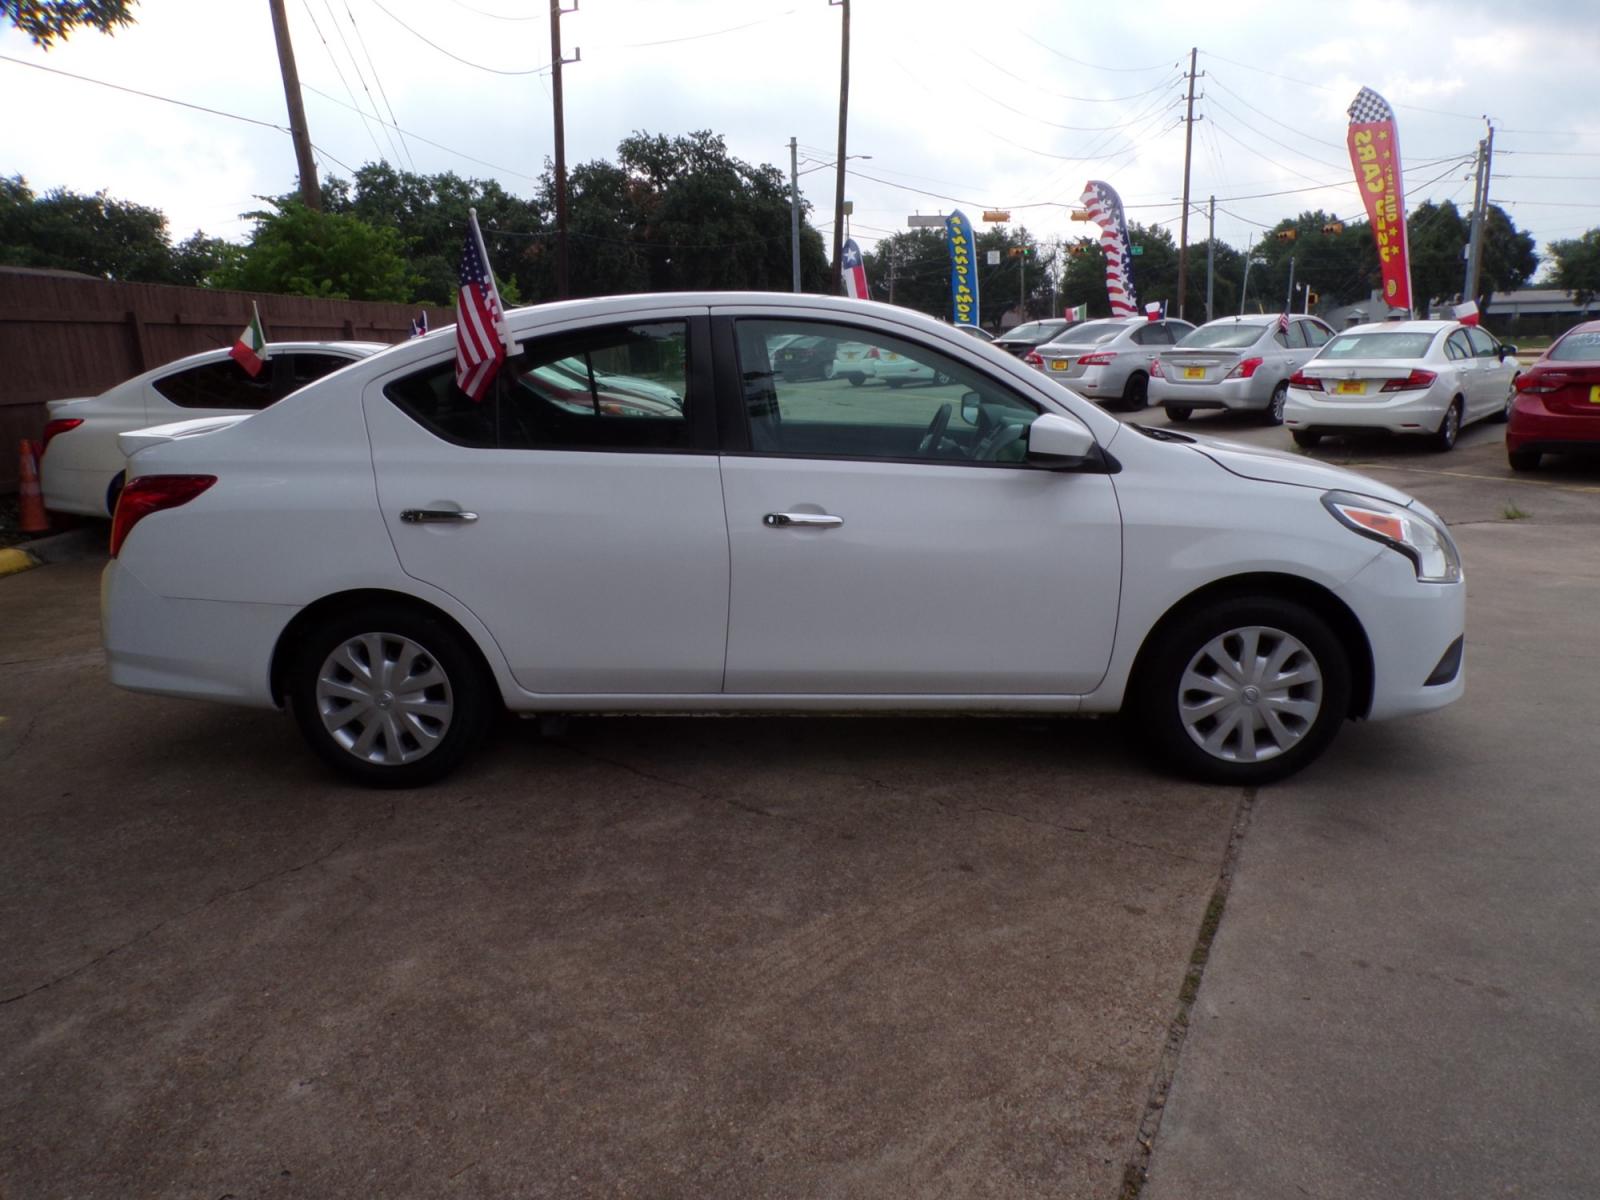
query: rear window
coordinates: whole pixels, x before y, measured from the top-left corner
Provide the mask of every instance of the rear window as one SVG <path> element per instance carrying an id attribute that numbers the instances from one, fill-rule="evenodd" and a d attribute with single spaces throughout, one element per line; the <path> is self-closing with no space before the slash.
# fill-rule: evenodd
<path id="1" fill-rule="evenodd" d="M 1178 346 L 1185 348 L 1202 348 L 1235 349 L 1251 346 L 1257 341 L 1268 326 L 1258 323 L 1232 323 L 1207 325 L 1197 329 L 1180 340 Z"/>
<path id="2" fill-rule="evenodd" d="M 1320 359 L 1351 358 L 1376 359 L 1420 359 L 1426 355 L 1436 334 L 1424 332 L 1372 332 L 1338 334 L 1316 355 Z"/>
<path id="3" fill-rule="evenodd" d="M 1066 328 L 1068 323 L 1064 321 L 1039 321 L 1023 324 L 1013 329 L 1004 335 L 1006 340 L 1036 340 L 1052 337 Z"/>
<path id="4" fill-rule="evenodd" d="M 1122 333 L 1128 326 L 1122 322 L 1108 321 L 1097 321 L 1084 323 L 1070 328 L 1063 333 L 1060 340 L 1076 344 L 1095 344 L 1112 338 Z"/>
<path id="5" fill-rule="evenodd" d="M 1549 360 L 1566 361 L 1600 361 L 1600 331 L 1583 331 L 1569 334 L 1558 342 L 1550 351 L 1548 355 Z"/>

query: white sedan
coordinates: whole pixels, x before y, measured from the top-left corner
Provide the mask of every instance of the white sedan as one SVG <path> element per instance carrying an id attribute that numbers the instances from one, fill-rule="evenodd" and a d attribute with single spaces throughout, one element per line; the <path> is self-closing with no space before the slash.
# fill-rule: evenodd
<path id="1" fill-rule="evenodd" d="M 1318 445 L 1324 435 L 1374 432 L 1427 436 L 1436 450 L 1451 450 L 1463 425 L 1482 419 L 1506 420 L 1511 410 L 1518 367 L 1514 348 L 1503 344 L 1483 329 L 1449 320 L 1378 323 L 1356 326 L 1336 335 L 1290 379 L 1283 419 L 1298 446 Z"/>
<path id="2" fill-rule="evenodd" d="M 181 358 L 116 385 L 99 396 L 49 402 L 41 459 L 41 489 L 45 505 L 50 511 L 103 518 L 112 513 L 127 461 L 116 440 L 124 432 L 190 418 L 248 413 L 266 407 L 308 383 L 385 347 L 383 342 L 282 342 L 266 344 L 266 366 L 253 378 L 222 347 Z"/>
<path id="3" fill-rule="evenodd" d="M 1389 485 L 1306 459 L 1124 424 L 1003 352 L 906 308 L 819 296 L 699 293 L 616 297 L 540 305 L 507 315 L 516 348 L 481 404 L 455 388 L 453 331 L 444 330 L 384 351 L 253 416 L 197 421 L 123 435 L 133 474 L 118 506 L 103 587 L 103 633 L 112 682 L 134 690 L 291 710 L 310 746 L 334 767 L 370 785 L 417 785 L 453 769 L 493 723 L 493 712 L 979 711 L 1128 714 L 1137 736 L 1179 771 L 1242 786 L 1282 777 L 1316 758 L 1347 718 L 1386 718 L 1438 708 L 1462 695 L 1465 591 L 1458 552 L 1439 517 Z M 951 384 L 901 392 L 790 379 L 773 369 L 773 347 L 790 335 L 846 337 L 912 359 Z M 683 408 L 627 415 L 548 399 L 539 373 L 574 360 L 593 372 L 646 378 L 684 397 Z"/>

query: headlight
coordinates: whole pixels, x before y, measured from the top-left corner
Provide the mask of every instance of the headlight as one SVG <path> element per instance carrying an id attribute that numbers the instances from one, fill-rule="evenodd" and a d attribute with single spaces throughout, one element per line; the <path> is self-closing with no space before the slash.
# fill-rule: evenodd
<path id="1" fill-rule="evenodd" d="M 1456 583 L 1462 579 L 1461 561 L 1458 550 L 1442 524 L 1412 509 L 1348 492 L 1334 491 L 1322 495 L 1322 503 L 1335 518 L 1355 532 L 1379 542 L 1403 554 L 1413 562 L 1418 580 L 1433 583 Z"/>

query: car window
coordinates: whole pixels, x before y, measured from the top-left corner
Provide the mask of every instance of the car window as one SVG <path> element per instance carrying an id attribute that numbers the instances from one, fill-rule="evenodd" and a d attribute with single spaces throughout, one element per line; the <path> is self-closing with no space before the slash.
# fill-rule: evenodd
<path id="1" fill-rule="evenodd" d="M 281 396 L 275 392 L 273 358 L 269 358 L 266 366 L 254 379 L 232 357 L 184 369 L 152 381 L 157 392 L 179 407 L 205 409 L 259 410 L 268 406 Z"/>
<path id="2" fill-rule="evenodd" d="M 387 384 L 384 395 L 420 424 L 445 440 L 466 446 L 509 449 L 673 450 L 690 448 L 692 441 L 688 387 L 689 354 L 686 322 L 666 321 L 589 330 L 523 342 L 521 352 L 506 362 L 482 402 L 475 402 L 456 387 L 453 358 Z"/>
<path id="3" fill-rule="evenodd" d="M 1499 359 L 1499 343 L 1483 329 L 1476 327 L 1468 326 L 1465 331 L 1476 357 Z"/>
<path id="4" fill-rule="evenodd" d="M 1287 347 L 1298 349 L 1307 347 L 1308 343 L 1306 339 L 1304 322 L 1295 321 L 1290 324 L 1289 329 L 1285 337 Z"/>
<path id="5" fill-rule="evenodd" d="M 1467 340 L 1464 331 L 1456 330 L 1449 335 L 1446 342 L 1446 351 L 1447 357 L 1453 360 L 1465 360 L 1473 357 L 1471 343 Z"/>
<path id="6" fill-rule="evenodd" d="M 1031 402 L 956 359 L 918 343 L 857 328 L 787 320 L 745 319 L 736 322 L 738 355 L 752 450 L 758 454 L 857 459 L 912 459 L 920 461 L 1014 463 L 1024 459 L 1027 428 L 1040 411 Z M 795 379 L 773 369 L 771 346 L 778 337 L 793 332 L 835 339 L 839 348 L 830 379 Z"/>
<path id="7" fill-rule="evenodd" d="M 1548 353 L 1549 360 L 1566 361 L 1600 361 L 1600 330 L 1586 330 L 1567 333 Z"/>
<path id="8" fill-rule="evenodd" d="M 1179 344 L 1185 348 L 1241 349 L 1254 345 L 1262 336 L 1264 326 L 1258 322 L 1239 322 L 1229 321 L 1210 324 L 1203 326 L 1184 336 Z"/>
<path id="9" fill-rule="evenodd" d="M 1186 321 L 1179 319 L 1169 319 L 1162 322 L 1174 344 L 1181 341 L 1197 328 Z"/>
<path id="10" fill-rule="evenodd" d="M 1335 335 L 1318 355 L 1318 359 L 1420 359 L 1426 356 L 1435 335 L 1431 333 L 1370 332 L 1366 333 L 1346 333 Z"/>
<path id="11" fill-rule="evenodd" d="M 1309 347 L 1320 347 L 1325 345 L 1332 335 L 1332 330 L 1320 322 L 1313 320 L 1301 322 Z"/>
<path id="12" fill-rule="evenodd" d="M 1007 341 L 1020 341 L 1027 340 L 1037 343 L 1048 340 L 1063 331 L 1067 326 L 1066 321 L 1038 321 L 1019 325 L 1003 335 Z"/>
<path id="13" fill-rule="evenodd" d="M 1272 339 L 1279 347 L 1288 348 L 1289 344 L 1289 335 L 1281 328 L 1274 327 L 1272 331 Z"/>
<path id="14" fill-rule="evenodd" d="M 277 355 L 273 358 L 275 399 L 281 399 L 304 386 L 350 364 L 354 360 L 340 355 L 306 352 L 291 352 Z"/>
<path id="15" fill-rule="evenodd" d="M 1064 331 L 1057 340 L 1069 344 L 1097 344 L 1111 339 L 1119 335 L 1127 329 L 1127 323 L 1120 321 L 1094 321 L 1080 324 Z"/>
<path id="16" fill-rule="evenodd" d="M 1172 345 L 1172 338 L 1170 333 L 1163 324 L 1155 323 L 1137 329 L 1132 336 L 1132 340 L 1139 345 Z"/>

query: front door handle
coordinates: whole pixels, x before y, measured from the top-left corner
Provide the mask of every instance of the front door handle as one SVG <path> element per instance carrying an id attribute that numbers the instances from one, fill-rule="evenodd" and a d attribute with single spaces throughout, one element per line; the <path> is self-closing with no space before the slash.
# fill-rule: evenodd
<path id="1" fill-rule="evenodd" d="M 763 523 L 770 528 L 779 528 L 793 526 L 822 527 L 838 527 L 844 523 L 842 517 L 824 514 L 800 513 L 769 513 L 764 516 Z"/>
<path id="2" fill-rule="evenodd" d="M 472 522 L 478 520 L 478 513 L 456 510 L 420 509 L 406 509 L 399 514 L 402 522 L 410 524 L 457 522 Z"/>

